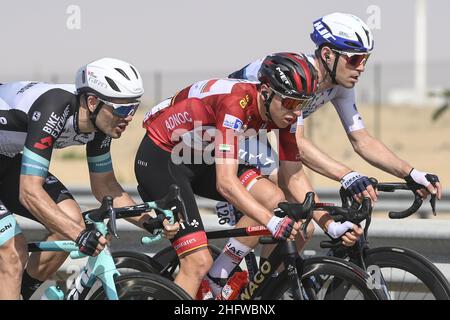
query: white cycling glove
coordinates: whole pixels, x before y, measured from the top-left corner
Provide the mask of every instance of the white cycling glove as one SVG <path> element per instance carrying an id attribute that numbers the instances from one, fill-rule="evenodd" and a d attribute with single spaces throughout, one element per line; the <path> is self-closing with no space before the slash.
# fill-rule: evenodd
<path id="1" fill-rule="evenodd" d="M 353 231 L 353 223 L 346 221 L 343 223 L 333 221 L 328 225 L 326 233 L 328 234 L 334 239 L 340 238 L 342 235 L 349 231 Z"/>
<path id="2" fill-rule="evenodd" d="M 409 177 L 416 183 L 425 187 L 426 187 L 431 183 L 430 181 L 429 174 L 425 172 L 422 172 L 418 170 L 414 169 L 413 168 L 408 177 L 405 177 L 405 180 L 408 180 Z"/>

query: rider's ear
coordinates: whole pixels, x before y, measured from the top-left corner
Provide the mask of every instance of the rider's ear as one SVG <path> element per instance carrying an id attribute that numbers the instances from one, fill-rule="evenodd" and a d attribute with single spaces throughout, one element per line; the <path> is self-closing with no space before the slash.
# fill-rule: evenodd
<path id="1" fill-rule="evenodd" d="M 263 95 L 264 100 L 268 100 L 268 92 L 266 91 L 261 91 L 262 97 Z"/>
<path id="2" fill-rule="evenodd" d="M 329 61 L 331 56 L 330 57 L 330 52 L 328 47 L 324 47 L 326 48 L 323 48 L 323 55 L 326 61 Z"/>
<path id="3" fill-rule="evenodd" d="M 87 95 L 85 98 L 86 106 L 89 110 L 89 111 L 93 112 L 94 108 L 95 110 L 96 102 L 96 98 L 93 96 Z"/>

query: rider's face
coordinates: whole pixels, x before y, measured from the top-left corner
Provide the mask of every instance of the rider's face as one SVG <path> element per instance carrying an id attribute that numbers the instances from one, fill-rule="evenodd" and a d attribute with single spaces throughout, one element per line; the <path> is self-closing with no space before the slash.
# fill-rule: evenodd
<path id="1" fill-rule="evenodd" d="M 332 70 L 336 58 L 339 59 L 337 64 L 336 71 L 336 81 L 341 85 L 346 88 L 353 88 L 359 80 L 361 73 L 365 71 L 365 63 L 367 60 L 367 58 L 362 60 L 359 64 L 355 65 L 351 63 L 354 60 L 349 60 L 349 57 L 344 54 L 345 53 L 338 54 L 332 50 L 328 50 L 327 55 L 328 53 L 329 58 L 327 62 L 330 69 Z"/>
<path id="2" fill-rule="evenodd" d="M 337 82 L 346 88 L 353 88 L 358 81 L 361 74 L 365 69 L 364 63 L 361 63 L 356 67 L 348 63 L 345 56 L 339 55 L 339 61 L 337 67 L 336 78 Z"/>
<path id="3" fill-rule="evenodd" d="M 284 128 L 296 122 L 299 115 L 301 115 L 301 111 L 297 108 L 298 109 L 292 109 L 290 110 L 283 107 L 283 99 L 279 94 L 275 94 L 273 98 L 271 103 L 270 110 L 271 116 L 273 121 L 278 128 Z"/>
<path id="4" fill-rule="evenodd" d="M 129 123 L 133 119 L 133 115 L 129 115 L 125 117 L 119 117 L 113 113 L 113 107 L 108 105 L 104 104 L 101 109 L 97 116 L 96 123 L 97 127 L 104 133 L 108 136 L 114 139 L 120 138 L 122 134 L 126 129 Z M 119 101 L 123 103 L 133 102 L 131 101 Z M 95 103 L 97 104 L 99 101 L 95 97 Z M 110 101 L 113 102 L 120 102 L 118 101 Z"/>

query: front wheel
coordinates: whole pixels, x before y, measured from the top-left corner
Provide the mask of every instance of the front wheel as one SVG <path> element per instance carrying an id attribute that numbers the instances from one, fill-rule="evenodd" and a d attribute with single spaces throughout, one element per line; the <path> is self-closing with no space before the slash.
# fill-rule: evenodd
<path id="1" fill-rule="evenodd" d="M 374 272 L 374 277 L 379 278 L 386 287 L 392 300 L 450 300 L 450 286 L 447 280 L 440 270 L 430 261 L 425 257 L 412 250 L 395 247 L 381 247 L 368 250 L 364 260 L 368 270 Z"/>
<path id="2" fill-rule="evenodd" d="M 297 267 L 302 286 L 304 299 L 309 300 L 388 300 L 388 296 L 381 290 L 377 289 L 372 286 L 372 278 L 363 270 L 354 264 L 341 259 L 330 257 L 317 257 L 304 260 L 299 259 Z M 286 271 L 277 276 L 279 277 L 274 278 L 262 294 L 262 299 L 280 300 L 287 300 L 292 299 L 292 295 Z"/>
<path id="3" fill-rule="evenodd" d="M 191 297 L 181 288 L 171 281 L 163 277 L 156 274 L 142 273 L 134 273 L 120 276 L 115 279 L 116 288 L 119 300 L 191 300 Z M 106 300 L 107 298 L 102 286 L 88 299 L 93 300 Z"/>

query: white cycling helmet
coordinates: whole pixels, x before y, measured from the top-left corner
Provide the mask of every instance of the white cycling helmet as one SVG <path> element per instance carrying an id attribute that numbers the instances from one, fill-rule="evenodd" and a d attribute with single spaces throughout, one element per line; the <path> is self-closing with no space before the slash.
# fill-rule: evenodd
<path id="1" fill-rule="evenodd" d="M 139 99 L 144 93 L 142 78 L 136 68 L 130 64 L 121 60 L 110 58 L 103 58 L 92 62 L 80 68 L 77 73 L 76 78 L 76 88 L 78 93 L 92 93 L 102 99 L 109 100 L 112 98 L 127 99 Z"/>
<path id="2" fill-rule="evenodd" d="M 374 42 L 373 34 L 368 26 L 358 17 L 350 14 L 336 12 L 320 18 L 313 23 L 314 30 L 311 34 L 312 41 L 319 47 L 324 44 L 328 44 L 335 49 L 347 52 L 360 53 L 369 53 L 373 50 Z"/>

